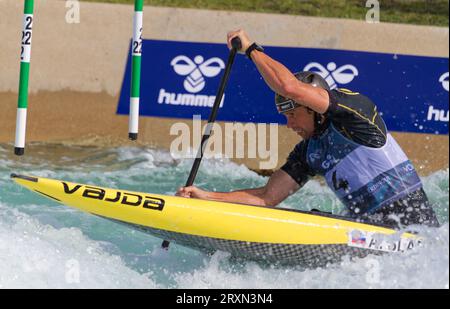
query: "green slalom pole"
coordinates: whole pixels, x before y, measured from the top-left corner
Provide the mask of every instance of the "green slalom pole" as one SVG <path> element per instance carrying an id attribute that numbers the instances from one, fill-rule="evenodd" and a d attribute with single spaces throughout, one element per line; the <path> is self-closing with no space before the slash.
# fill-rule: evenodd
<path id="1" fill-rule="evenodd" d="M 140 92 L 141 66 L 142 44 L 143 20 L 143 0 L 135 0 L 135 12 L 133 26 L 132 59 L 132 75 L 130 99 L 129 128 L 129 139 L 133 140 L 137 140 L 138 134 L 139 114 Z"/>
<path id="2" fill-rule="evenodd" d="M 21 48 L 21 55 L 20 78 L 18 104 L 16 123 L 15 152 L 16 155 L 23 155 L 25 150 L 26 123 L 28 103 L 28 90 L 30 70 L 31 49 L 32 33 L 33 20 L 34 0 L 25 0 L 24 5 L 24 9 L 23 26 Z"/>

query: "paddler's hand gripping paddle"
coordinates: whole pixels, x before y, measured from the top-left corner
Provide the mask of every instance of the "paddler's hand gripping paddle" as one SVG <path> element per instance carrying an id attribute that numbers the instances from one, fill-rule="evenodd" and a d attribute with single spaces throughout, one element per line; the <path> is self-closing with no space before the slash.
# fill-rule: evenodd
<path id="1" fill-rule="evenodd" d="M 224 75 L 222 77 L 220 84 L 210 116 L 209 115 L 208 123 L 201 141 L 200 149 L 198 151 L 188 179 L 185 186 L 187 187 L 193 185 L 195 179 L 204 153 L 203 152 L 206 146 L 211 134 L 212 127 L 216 119 L 220 104 L 222 100 L 223 96 L 229 77 L 231 70 L 237 51 L 242 48 L 241 40 L 237 37 L 231 41 L 232 46 L 226 66 Z M 162 244 L 162 248 L 168 249 L 170 242 L 165 239 Z"/>

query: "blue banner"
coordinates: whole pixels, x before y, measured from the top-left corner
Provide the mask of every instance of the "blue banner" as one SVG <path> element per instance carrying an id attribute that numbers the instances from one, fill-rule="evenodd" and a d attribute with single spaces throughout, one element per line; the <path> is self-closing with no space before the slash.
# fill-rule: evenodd
<path id="1" fill-rule="evenodd" d="M 323 49 L 276 47 L 266 46 L 266 53 L 286 66 L 293 72 L 310 70 L 321 74 L 332 88 L 346 88 L 370 97 L 377 105 L 390 131 L 394 131 L 439 134 L 448 134 L 449 110 L 449 58 L 429 57 Z M 150 116 L 192 119 L 192 115 L 201 115 L 202 119 L 208 118 L 228 57 L 229 52 L 225 44 L 179 42 L 154 40 L 143 40 L 140 116 Z M 217 118 L 220 121 L 286 124 L 286 118 L 277 113 L 274 104 L 274 94 L 266 84 L 253 63 L 244 56 L 237 55 Z M 117 113 L 125 115 L 129 114 L 129 103 L 131 67 L 131 60 L 129 56 L 125 72 Z"/>

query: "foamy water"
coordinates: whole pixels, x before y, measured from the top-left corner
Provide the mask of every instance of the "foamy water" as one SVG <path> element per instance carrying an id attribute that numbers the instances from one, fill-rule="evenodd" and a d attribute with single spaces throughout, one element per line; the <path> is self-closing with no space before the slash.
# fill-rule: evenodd
<path id="1" fill-rule="evenodd" d="M 429 228 L 420 230 L 427 240 L 424 246 L 408 253 L 369 257 L 353 260 L 345 259 L 340 263 L 319 269 L 303 269 L 299 267 L 276 267 L 233 259 L 223 251 L 210 256 L 172 243 L 169 252 L 160 249 L 161 240 L 151 236 L 94 216 L 77 211 L 39 196 L 16 185 L 10 179 L 10 173 L 14 172 L 137 191 L 167 194 L 173 194 L 178 187 L 184 184 L 192 164 L 192 160 L 175 160 L 166 152 L 140 148 L 103 149 L 88 147 L 38 145 L 31 148 L 26 156 L 20 159 L 10 155 L 12 147 L 0 146 L 0 287 L 5 288 L 250 288 L 449 288 L 449 226 L 448 222 L 449 184 L 449 170 L 442 170 L 422 179 L 426 190 L 443 226 L 437 229 Z M 202 163 L 196 184 L 206 189 L 225 191 L 264 185 L 267 179 L 226 160 L 207 160 Z M 310 181 L 303 189 L 283 203 L 284 207 L 309 210 L 313 207 L 328 211 L 339 212 L 343 207 L 329 189 L 316 181 Z M 57 154 L 49 158 L 48 153 Z"/>

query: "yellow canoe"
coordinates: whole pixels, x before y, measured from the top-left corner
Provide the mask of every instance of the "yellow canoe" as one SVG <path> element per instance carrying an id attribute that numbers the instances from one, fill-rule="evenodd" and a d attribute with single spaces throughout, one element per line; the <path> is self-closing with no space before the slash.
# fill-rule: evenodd
<path id="1" fill-rule="evenodd" d="M 370 253 L 378 254 L 384 252 L 401 252 L 412 249 L 420 243 L 420 239 L 412 234 L 399 232 L 382 226 L 359 223 L 347 218 L 319 213 L 313 213 L 289 209 L 269 208 L 230 203 L 184 198 L 180 197 L 103 188 L 95 186 L 37 177 L 12 174 L 12 179 L 18 184 L 65 205 L 99 216 L 128 225 L 160 238 L 182 245 L 207 250 L 220 250 L 229 252 L 236 256 L 257 260 L 264 260 L 286 264 L 308 264 L 321 265 L 338 260 L 345 255 L 363 257 Z"/>

